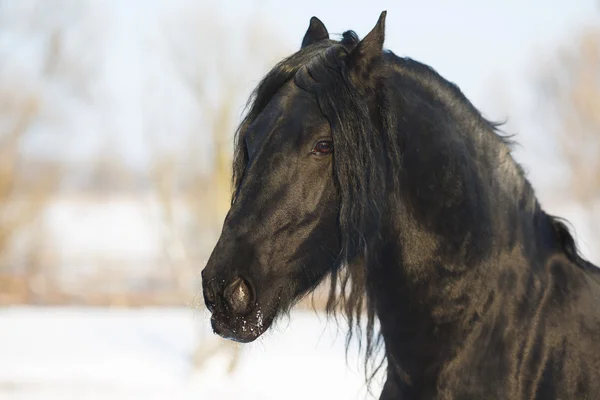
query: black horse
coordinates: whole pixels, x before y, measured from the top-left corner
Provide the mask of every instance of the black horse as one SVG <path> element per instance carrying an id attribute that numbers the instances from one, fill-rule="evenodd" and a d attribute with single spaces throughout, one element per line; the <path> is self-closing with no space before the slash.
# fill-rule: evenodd
<path id="1" fill-rule="evenodd" d="M 361 327 L 361 316 L 366 314 L 366 356 L 371 358 L 382 341 L 388 375 L 380 399 L 600 399 L 600 270 L 580 257 L 565 223 L 543 211 L 530 184 L 510 154 L 511 142 L 468 101 L 458 88 L 427 66 L 383 50 L 385 11 L 372 31 L 361 41 L 353 31 L 345 32 L 340 41 L 331 40 L 323 23 L 313 16 L 300 50 L 275 66 L 257 87 L 248 113 L 238 129 L 233 169 L 234 194 L 222 233 L 202 275 L 205 304 L 212 313 L 212 329 L 219 335 L 241 342 L 251 342 L 269 328 L 275 318 L 329 275 L 332 283 L 328 308 L 342 310 L 349 321 L 351 334 Z"/>

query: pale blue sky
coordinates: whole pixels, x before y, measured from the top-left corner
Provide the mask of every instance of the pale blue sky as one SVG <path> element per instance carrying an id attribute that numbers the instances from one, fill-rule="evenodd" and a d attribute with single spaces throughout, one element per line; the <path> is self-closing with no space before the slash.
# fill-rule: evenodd
<path id="1" fill-rule="evenodd" d="M 300 2 L 283 2 L 275 0 L 261 0 L 259 4 L 264 21 L 277 25 L 283 38 L 292 45 L 299 43 L 306 28 L 310 17 L 314 15 L 321 19 L 331 33 L 340 33 L 348 29 L 354 29 L 362 37 L 372 28 L 382 10 L 388 10 L 386 29 L 386 47 L 403 56 L 408 56 L 434 66 L 443 76 L 458 83 L 468 97 L 480 96 L 490 82 L 498 76 L 518 74 L 525 69 L 536 51 L 549 50 L 579 27 L 600 22 L 600 8 L 594 0 L 559 1 L 555 0 L 499 0 L 495 1 L 467 0 L 448 1 L 444 0 L 400 1 L 324 1 L 308 0 Z M 228 12 L 234 7 L 224 2 L 220 5 Z M 241 1 L 234 4 L 247 4 Z"/>

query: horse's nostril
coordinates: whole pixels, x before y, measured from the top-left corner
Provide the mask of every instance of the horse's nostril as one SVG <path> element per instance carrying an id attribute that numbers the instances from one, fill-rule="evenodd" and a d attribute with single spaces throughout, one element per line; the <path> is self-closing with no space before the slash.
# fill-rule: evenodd
<path id="1" fill-rule="evenodd" d="M 207 308 L 210 312 L 213 312 L 216 304 L 216 295 L 215 288 L 213 282 L 208 282 L 203 285 L 203 291 L 205 304 Z"/>
<path id="2" fill-rule="evenodd" d="M 242 315 L 248 312 L 251 307 L 251 292 L 249 286 L 246 281 L 239 277 L 237 277 L 228 285 L 224 292 L 225 298 L 230 309 L 235 315 Z"/>

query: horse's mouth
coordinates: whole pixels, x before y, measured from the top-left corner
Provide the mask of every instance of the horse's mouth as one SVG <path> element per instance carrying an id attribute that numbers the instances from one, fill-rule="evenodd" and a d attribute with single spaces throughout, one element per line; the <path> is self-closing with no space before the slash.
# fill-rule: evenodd
<path id="1" fill-rule="evenodd" d="M 211 325 L 214 333 L 226 339 L 232 340 L 241 343 L 248 343 L 254 341 L 268 329 L 272 323 L 274 316 L 267 317 L 259 307 L 246 316 L 232 317 L 227 317 L 222 315 L 214 314 L 211 318 Z"/>

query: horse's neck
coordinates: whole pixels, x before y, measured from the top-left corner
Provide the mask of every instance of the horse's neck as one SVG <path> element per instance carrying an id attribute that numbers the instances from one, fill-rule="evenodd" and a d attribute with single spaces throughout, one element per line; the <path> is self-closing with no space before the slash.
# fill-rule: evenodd
<path id="1" fill-rule="evenodd" d="M 419 379 L 435 375 L 435 367 L 451 356 L 450 352 L 468 334 L 469 320 L 478 316 L 489 301 L 489 294 L 499 279 L 503 263 L 522 264 L 522 268 L 532 268 L 525 255 L 537 251 L 536 236 L 548 228 L 543 220 L 541 230 L 533 215 L 543 215 L 531 188 L 505 146 L 470 104 L 445 106 L 443 97 L 451 94 L 427 93 L 431 88 L 421 88 L 422 92 L 406 93 L 406 81 L 398 84 L 397 99 L 405 113 L 394 128 L 397 135 L 402 135 L 402 165 L 399 173 L 397 192 L 388 211 L 390 216 L 386 242 L 380 250 L 378 263 L 370 271 L 369 294 L 375 301 L 389 360 L 411 379 Z M 537 258 L 543 263 L 544 254 Z"/>
<path id="2" fill-rule="evenodd" d="M 379 254 L 379 263 L 370 271 L 368 285 L 370 297 L 374 300 L 377 315 L 386 346 L 386 353 L 391 373 L 396 374 L 395 382 L 412 382 L 408 387 L 434 387 L 441 366 L 450 361 L 454 355 L 453 351 L 458 348 L 470 334 L 474 322 L 485 315 L 494 300 L 494 290 L 502 280 L 502 271 L 506 271 L 506 266 L 521 269 L 533 268 L 523 253 L 524 245 L 515 243 L 515 248 L 502 250 L 495 247 L 477 249 L 470 246 L 469 241 L 478 247 L 483 242 L 468 236 L 464 247 L 458 248 L 449 240 L 443 239 L 406 217 L 404 227 L 389 236 L 390 240 Z"/>

